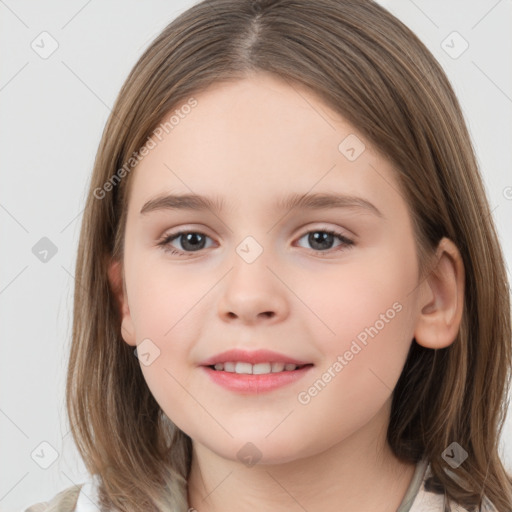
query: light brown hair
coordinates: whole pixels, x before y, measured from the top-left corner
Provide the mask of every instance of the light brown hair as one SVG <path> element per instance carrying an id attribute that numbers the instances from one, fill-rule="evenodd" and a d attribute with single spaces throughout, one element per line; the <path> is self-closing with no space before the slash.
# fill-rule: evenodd
<path id="1" fill-rule="evenodd" d="M 512 510 L 512 481 L 499 458 L 498 443 L 506 409 L 506 395 L 510 382 L 511 340 L 510 293 L 502 254 L 461 108 L 445 74 L 430 52 L 406 26 L 374 1 L 322 0 L 204 0 L 181 14 L 165 28 L 140 58 L 123 85 L 100 142 L 83 217 L 77 258 L 72 343 L 67 378 L 66 401 L 74 439 L 89 472 L 101 476 L 101 503 L 122 510 L 187 510 L 187 484 L 192 440 L 172 424 L 156 402 L 146 384 L 133 349 L 122 340 L 120 312 L 106 274 L 110 261 L 122 261 L 128 197 L 132 173 L 124 165 L 137 153 L 166 114 L 215 82 L 242 79 L 256 72 L 268 72 L 292 85 L 305 86 L 350 123 L 393 163 L 412 217 L 423 275 L 428 274 L 428 259 L 443 236 L 450 238 L 461 252 L 465 269 L 465 302 L 461 326 L 455 343 L 442 350 L 425 349 L 414 341 L 394 393 L 387 439 L 397 458 L 414 464 L 424 457 L 432 464 L 431 486 L 470 510 L 478 510 L 485 495 L 500 512 Z M 456 469 L 451 469 L 440 455 L 454 440 L 468 452 L 468 458 Z"/>

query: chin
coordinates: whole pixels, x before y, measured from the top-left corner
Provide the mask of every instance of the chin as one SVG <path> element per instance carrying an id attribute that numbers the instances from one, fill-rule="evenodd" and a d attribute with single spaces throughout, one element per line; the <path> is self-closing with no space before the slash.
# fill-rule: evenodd
<path id="1" fill-rule="evenodd" d="M 233 438 L 227 439 L 225 435 L 223 441 L 215 445 L 210 435 L 206 443 L 201 443 L 209 450 L 217 454 L 217 456 L 240 463 L 248 468 L 258 465 L 271 465 L 286 464 L 322 451 L 321 447 L 315 447 L 311 446 L 306 449 L 300 439 L 293 440 L 288 436 L 278 436 L 276 435 L 274 439 L 266 438 L 259 433 L 258 435 L 238 435 Z"/>

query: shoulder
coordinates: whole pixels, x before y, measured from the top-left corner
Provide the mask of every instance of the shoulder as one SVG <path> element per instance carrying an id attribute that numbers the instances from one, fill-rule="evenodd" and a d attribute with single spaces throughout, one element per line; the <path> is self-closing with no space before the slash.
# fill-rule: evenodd
<path id="1" fill-rule="evenodd" d="M 50 501 L 33 504 L 24 510 L 24 512 L 70 512 L 74 511 L 82 486 L 83 485 L 74 485 L 63 490 L 54 496 Z"/>
<path id="2" fill-rule="evenodd" d="M 441 512 L 447 510 L 453 510 L 457 512 L 470 512 L 470 510 L 459 504 L 452 504 L 448 505 L 446 494 L 428 481 L 432 475 L 430 464 L 423 460 L 415 476 L 417 480 L 415 485 L 416 491 L 409 505 L 403 509 L 407 512 Z M 481 512 L 497 512 L 497 510 L 485 496 L 481 508 Z"/>
<path id="3" fill-rule="evenodd" d="M 97 474 L 88 479 L 85 483 L 69 487 L 60 492 L 47 502 L 37 503 L 23 510 L 23 512 L 97 512 L 102 510 L 99 504 L 99 494 L 100 478 Z"/>

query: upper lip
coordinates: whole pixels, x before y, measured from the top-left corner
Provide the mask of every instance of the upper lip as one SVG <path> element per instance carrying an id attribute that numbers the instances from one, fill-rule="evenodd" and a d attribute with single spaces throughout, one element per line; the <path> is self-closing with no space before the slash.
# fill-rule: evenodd
<path id="1" fill-rule="evenodd" d="M 264 350 L 248 351 L 240 349 L 231 349 L 213 356 L 201 362 L 199 366 L 211 366 L 218 363 L 233 362 L 245 362 L 255 364 L 269 362 L 277 362 L 294 364 L 298 366 L 305 365 L 310 363 L 306 361 L 302 361 L 283 354 L 268 350 Z"/>

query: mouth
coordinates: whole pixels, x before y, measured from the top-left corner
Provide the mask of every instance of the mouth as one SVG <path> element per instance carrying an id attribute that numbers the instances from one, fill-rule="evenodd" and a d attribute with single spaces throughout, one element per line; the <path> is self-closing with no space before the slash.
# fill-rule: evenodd
<path id="1" fill-rule="evenodd" d="M 278 389 L 291 384 L 303 378 L 311 369 L 314 365 L 310 363 L 298 365 L 293 363 L 272 362 L 251 364 L 246 362 L 232 362 L 228 361 L 224 363 L 218 363 L 201 367 L 208 376 L 212 382 L 228 391 L 244 395 L 258 395 Z"/>
<path id="2" fill-rule="evenodd" d="M 260 349 L 253 351 L 236 348 L 218 354 L 203 361 L 199 365 L 205 374 L 209 377 L 210 381 L 230 391 L 245 394 L 258 394 L 276 389 L 295 382 L 303 377 L 315 365 L 305 360 L 300 360 L 288 355 L 265 349 Z"/>
<path id="3" fill-rule="evenodd" d="M 207 367 L 217 372 L 235 373 L 241 375 L 264 375 L 271 374 L 294 371 L 313 365 L 312 363 L 299 365 L 293 363 L 273 362 L 265 362 L 254 364 L 246 362 L 235 362 L 230 361 L 223 363 L 217 363 L 213 365 L 208 365 Z"/>

